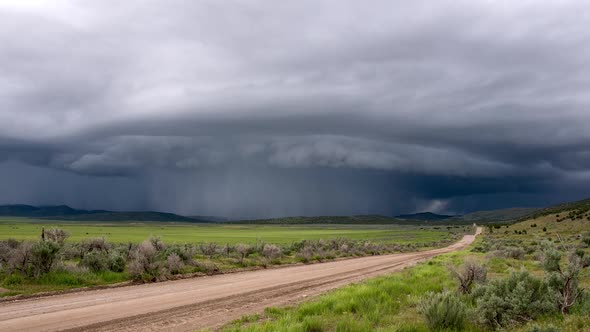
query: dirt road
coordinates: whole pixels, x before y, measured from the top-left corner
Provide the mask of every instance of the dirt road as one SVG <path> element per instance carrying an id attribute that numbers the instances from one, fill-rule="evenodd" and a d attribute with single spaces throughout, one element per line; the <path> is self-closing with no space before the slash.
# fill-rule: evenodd
<path id="1" fill-rule="evenodd" d="M 293 303 L 343 285 L 375 276 L 393 272 L 437 255 L 464 248 L 474 241 L 475 236 L 469 235 L 449 247 L 429 251 L 359 258 L 325 263 L 239 273 L 109 289 L 96 290 L 0 303 L 0 331 L 57 331 L 64 330 L 87 331 L 191 331 L 203 328 L 217 328 L 244 315 L 260 312 L 266 307 Z"/>

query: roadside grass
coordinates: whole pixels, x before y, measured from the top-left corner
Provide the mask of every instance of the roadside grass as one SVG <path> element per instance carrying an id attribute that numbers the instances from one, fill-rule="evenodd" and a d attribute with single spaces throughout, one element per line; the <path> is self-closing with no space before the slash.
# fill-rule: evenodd
<path id="1" fill-rule="evenodd" d="M 130 278 L 126 273 L 120 273 L 109 271 L 91 272 L 52 271 L 36 279 L 24 277 L 17 273 L 6 276 L 0 275 L 0 280 L 4 279 L 2 285 L 8 291 L 0 295 L 2 297 L 17 295 L 28 295 L 45 292 L 52 292 L 91 286 L 101 286 L 123 282 Z"/>
<path id="2" fill-rule="evenodd" d="M 6 218 L 0 218 L 0 239 L 33 240 L 39 238 L 42 227 L 49 228 L 57 227 L 66 231 L 70 234 L 68 241 L 74 242 L 92 238 L 104 237 L 111 243 L 139 243 L 151 236 L 159 236 L 167 243 L 189 243 L 212 242 L 223 244 L 230 244 L 243 243 L 254 244 L 260 242 L 279 244 L 288 244 L 297 241 L 342 238 L 404 244 L 415 243 L 419 244 L 436 242 L 449 238 L 449 234 L 463 232 L 464 226 L 450 228 L 437 226 L 431 227 L 426 226 L 384 225 L 307 225 L 303 226 L 261 225 L 235 225 L 172 223 L 81 223 L 45 220 L 37 220 L 22 218 Z"/>
<path id="3" fill-rule="evenodd" d="M 427 292 L 456 291 L 458 285 L 449 272 L 449 265 L 458 266 L 467 260 L 478 261 L 488 269 L 488 279 L 505 278 L 513 271 L 524 269 L 538 277 L 544 277 L 544 272 L 537 256 L 538 252 L 534 250 L 541 241 L 551 241 L 558 246 L 575 247 L 589 253 L 589 249 L 579 243 L 583 235 L 590 232 L 590 220 L 565 220 L 557 221 L 560 217 L 552 215 L 492 229 L 492 233 L 486 232 L 475 241 L 471 248 L 463 251 L 442 255 L 397 273 L 355 284 L 331 292 L 305 303 L 285 308 L 267 308 L 257 321 L 253 319 L 239 320 L 225 327 L 222 331 L 229 332 L 247 331 L 252 332 L 288 331 L 292 332 L 317 331 L 430 331 L 418 310 L 418 305 Z M 510 326 L 501 331 L 529 332 L 534 331 L 590 331 L 590 296 L 589 291 L 572 309 L 569 315 L 550 314 L 524 324 Z M 469 318 L 464 331 L 489 331 L 485 326 L 479 324 L 474 300 L 464 295 L 458 295 L 467 306 Z M 509 258 L 500 256 L 492 250 L 478 251 L 487 246 L 494 246 L 499 249 L 515 246 L 523 249 L 523 257 Z M 581 274 L 580 284 L 588 290 L 590 286 L 590 268 L 585 268 Z"/>
<path id="4" fill-rule="evenodd" d="M 440 256 L 416 266 L 388 276 L 373 279 L 330 292 L 313 301 L 286 308 L 268 308 L 259 318 L 260 323 L 254 323 L 252 319 L 238 320 L 222 330 L 226 332 L 243 331 L 256 332 L 287 331 L 429 331 L 418 312 L 418 305 L 422 296 L 429 291 L 439 292 L 445 290 L 456 290 L 457 284 L 450 275 L 446 265 L 461 261 L 469 254 L 467 251 Z M 469 324 L 467 331 L 480 331 L 477 326 Z"/>

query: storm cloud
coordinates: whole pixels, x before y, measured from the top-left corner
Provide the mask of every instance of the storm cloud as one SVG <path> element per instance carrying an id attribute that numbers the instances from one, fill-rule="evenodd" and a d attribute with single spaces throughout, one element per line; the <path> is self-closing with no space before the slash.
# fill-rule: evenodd
<path id="1" fill-rule="evenodd" d="M 499 1 L 368 1 L 123 1 L 38 1 L 0 1 L 0 203 L 70 204 L 85 208 L 157 209 L 187 214 L 212 214 L 233 217 L 258 217 L 308 214 L 392 214 L 426 210 L 450 213 L 514 206 L 535 206 L 588 196 L 590 181 L 590 5 L 580 1 Z"/>

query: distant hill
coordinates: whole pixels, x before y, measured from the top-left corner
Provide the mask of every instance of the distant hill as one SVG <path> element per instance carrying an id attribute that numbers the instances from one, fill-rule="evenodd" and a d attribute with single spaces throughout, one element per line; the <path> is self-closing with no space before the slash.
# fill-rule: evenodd
<path id="1" fill-rule="evenodd" d="M 456 216 L 449 215 L 445 215 L 437 214 L 430 212 L 421 212 L 419 213 L 409 214 L 405 214 L 396 216 L 396 218 L 412 220 L 433 221 L 448 219 Z"/>
<path id="2" fill-rule="evenodd" d="M 491 210 L 483 211 L 479 211 L 463 215 L 463 216 L 453 218 L 448 221 L 460 220 L 464 222 L 474 223 L 497 222 L 502 222 L 515 221 L 521 218 L 531 215 L 540 209 L 534 208 L 509 208 L 505 209 Z"/>
<path id="3" fill-rule="evenodd" d="M 318 216 L 308 217 L 302 216 L 265 219 L 246 220 L 230 221 L 230 223 L 237 224 L 283 224 L 287 225 L 294 224 L 362 224 L 366 225 L 375 224 L 377 225 L 382 224 L 415 224 L 418 222 L 414 220 L 406 220 L 392 217 L 377 215 L 358 215 L 356 216 Z"/>
<path id="4" fill-rule="evenodd" d="M 544 208 L 513 208 L 474 212 L 459 216 L 444 215 L 426 212 L 399 215 L 395 217 L 376 215 L 337 216 L 316 216 L 308 217 L 302 216 L 247 220 L 229 220 L 225 218 L 212 216 L 183 216 L 171 213 L 152 211 L 134 211 L 122 212 L 102 210 L 85 210 L 72 208 L 66 205 L 48 206 L 35 206 L 19 204 L 13 205 L 0 205 L 0 216 L 8 216 L 58 220 L 83 221 L 116 222 L 134 221 L 143 222 L 151 221 L 162 222 L 226 223 L 237 224 L 282 224 L 286 225 L 327 224 L 390 225 L 436 225 L 469 224 L 476 223 L 480 224 L 504 222 L 512 222 L 546 215 L 575 210 L 581 215 L 585 215 L 590 212 L 590 198 L 584 200 L 559 204 Z"/>
<path id="5" fill-rule="evenodd" d="M 189 218 L 198 220 L 203 221 L 219 223 L 225 222 L 229 221 L 229 219 L 224 217 L 212 216 L 188 216 Z"/>
<path id="6" fill-rule="evenodd" d="M 551 214 L 557 214 L 568 211 L 575 211 L 582 214 L 590 211 L 590 198 L 572 202 L 562 203 L 536 210 L 535 212 L 531 214 L 530 218 L 535 218 Z"/>
<path id="7" fill-rule="evenodd" d="M 172 213 L 168 213 L 151 211 L 139 211 L 121 212 L 102 210 L 87 210 L 75 209 L 65 205 L 53 206 L 10 205 L 0 205 L 0 216 L 26 217 L 30 218 L 60 220 L 85 221 L 111 221 L 115 222 L 128 221 L 139 221 L 202 222 L 208 221 L 177 215 Z"/>

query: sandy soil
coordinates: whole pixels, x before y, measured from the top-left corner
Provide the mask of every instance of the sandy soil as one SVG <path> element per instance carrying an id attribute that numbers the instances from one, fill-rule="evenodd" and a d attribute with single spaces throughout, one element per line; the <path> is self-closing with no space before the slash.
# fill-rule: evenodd
<path id="1" fill-rule="evenodd" d="M 261 312 L 266 307 L 296 303 L 338 287 L 368 278 L 393 272 L 440 254 L 462 249 L 474 241 L 475 236 L 469 235 L 449 247 L 421 252 L 367 257 L 317 264 L 247 272 L 108 289 L 95 290 L 0 303 L 0 331 L 59 331 L 63 330 L 86 331 L 191 331 L 206 328 L 215 329 L 244 315 Z"/>

